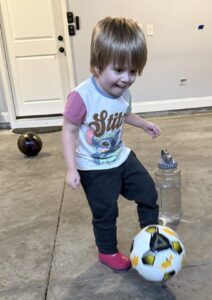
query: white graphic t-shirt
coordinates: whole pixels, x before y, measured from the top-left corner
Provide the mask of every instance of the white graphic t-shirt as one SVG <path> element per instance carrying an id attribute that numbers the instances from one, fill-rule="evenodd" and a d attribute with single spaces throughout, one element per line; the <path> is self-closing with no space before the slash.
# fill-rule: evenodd
<path id="1" fill-rule="evenodd" d="M 101 90 L 100 90 L 95 81 L 94 77 L 89 78 L 74 89 L 68 96 L 64 112 L 64 116 L 70 121 L 79 126 L 79 132 L 77 144 L 76 159 L 77 168 L 80 170 L 91 170 L 108 169 L 120 166 L 127 158 L 131 150 L 124 145 L 122 139 L 124 120 L 125 114 L 131 111 L 131 96 L 129 90 L 126 90 L 122 96 L 115 98 Z"/>

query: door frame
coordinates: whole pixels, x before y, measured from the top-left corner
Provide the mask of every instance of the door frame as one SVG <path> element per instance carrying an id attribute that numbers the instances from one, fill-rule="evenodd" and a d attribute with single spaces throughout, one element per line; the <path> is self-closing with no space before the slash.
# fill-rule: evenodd
<path id="1" fill-rule="evenodd" d="M 19 128 L 47 127 L 52 126 L 62 126 L 63 116 L 52 116 L 36 117 L 29 118 L 25 117 L 21 118 L 17 118 L 15 111 L 12 90 L 7 63 L 7 54 L 6 50 L 4 24 L 0 23 L 1 36 L 0 39 L 0 73 L 2 80 L 5 97 L 8 110 L 8 114 L 7 121 L 9 122 L 12 129 Z M 68 74 L 70 81 L 69 80 L 70 91 L 75 85 L 75 80 L 73 63 L 72 58 L 71 44 L 70 37 L 68 31 L 67 16 L 66 18 L 67 8 L 67 1 L 59 0 L 61 10 L 62 22 L 64 33 L 64 40 L 66 52 L 66 56 L 68 68 Z M 0 20 L 2 20 L 1 3 L 2 0 L 0 0 Z"/>

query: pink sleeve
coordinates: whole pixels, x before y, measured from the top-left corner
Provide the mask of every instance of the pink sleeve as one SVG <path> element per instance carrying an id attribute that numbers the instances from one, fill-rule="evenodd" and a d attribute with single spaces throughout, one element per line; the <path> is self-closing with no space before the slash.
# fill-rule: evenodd
<path id="1" fill-rule="evenodd" d="M 84 121 L 86 113 L 86 108 L 84 103 L 79 93 L 74 91 L 68 95 L 68 96 L 63 115 L 69 120 L 75 124 L 79 126 L 80 126 L 83 121 Z"/>

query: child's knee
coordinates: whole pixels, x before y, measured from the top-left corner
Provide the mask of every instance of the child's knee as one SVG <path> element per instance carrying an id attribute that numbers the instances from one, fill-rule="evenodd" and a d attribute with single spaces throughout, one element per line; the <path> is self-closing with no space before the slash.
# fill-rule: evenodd
<path id="1" fill-rule="evenodd" d="M 140 194 L 140 195 L 136 200 L 135 198 L 136 203 L 147 206 L 153 208 L 155 208 L 157 205 L 158 194 L 156 188 L 155 190 L 154 184 L 152 187 L 148 189 L 144 192 Z"/>

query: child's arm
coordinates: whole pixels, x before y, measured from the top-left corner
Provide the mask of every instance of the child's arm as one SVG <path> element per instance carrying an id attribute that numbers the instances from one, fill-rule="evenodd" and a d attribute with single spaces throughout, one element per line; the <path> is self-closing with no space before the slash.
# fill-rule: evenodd
<path id="1" fill-rule="evenodd" d="M 62 139 L 64 152 L 64 156 L 67 168 L 66 182 L 72 189 L 76 189 L 79 187 L 80 183 L 80 177 L 76 167 L 75 157 L 76 147 L 76 142 L 78 134 L 79 128 L 78 126 L 74 124 L 64 117 L 63 127 L 62 132 Z"/>
<path id="2" fill-rule="evenodd" d="M 125 123 L 129 124 L 136 127 L 141 128 L 149 135 L 153 138 L 155 138 L 160 135 L 161 131 L 159 127 L 155 124 L 142 118 L 137 115 L 133 113 L 128 113 L 125 117 Z"/>

